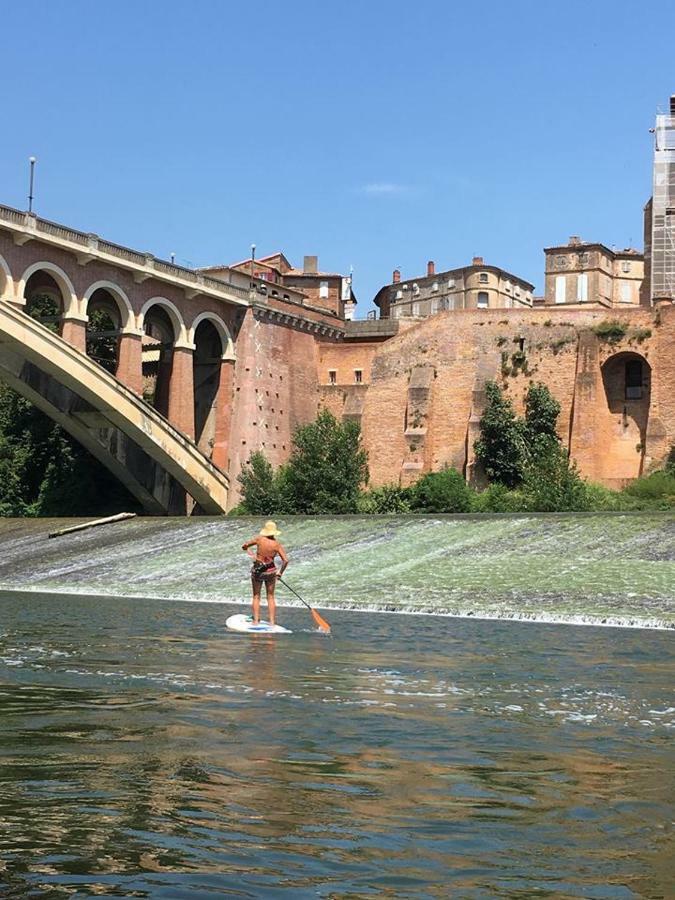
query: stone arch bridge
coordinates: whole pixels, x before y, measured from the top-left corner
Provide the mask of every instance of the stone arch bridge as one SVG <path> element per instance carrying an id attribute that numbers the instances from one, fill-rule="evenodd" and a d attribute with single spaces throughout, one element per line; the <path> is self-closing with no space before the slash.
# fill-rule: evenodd
<path id="1" fill-rule="evenodd" d="M 274 465 L 284 460 L 294 427 L 316 415 L 316 358 L 318 341 L 336 341 L 343 335 L 341 319 L 310 305 L 303 293 L 271 285 L 238 272 L 229 272 L 230 281 L 217 279 L 8 207 L 0 206 L 0 378 L 59 423 L 120 479 L 150 514 L 223 513 L 232 505 L 229 484 L 254 449 L 263 448 Z"/>

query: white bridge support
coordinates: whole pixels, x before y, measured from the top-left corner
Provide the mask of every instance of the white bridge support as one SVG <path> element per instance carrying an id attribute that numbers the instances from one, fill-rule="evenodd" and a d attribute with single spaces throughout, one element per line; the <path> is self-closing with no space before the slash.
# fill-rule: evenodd
<path id="1" fill-rule="evenodd" d="M 221 514 L 226 511 L 229 482 L 227 475 L 217 467 L 187 438 L 154 409 L 91 359 L 8 302 L 0 302 L 0 378 L 65 429 L 115 475 L 140 502 L 148 513 L 158 515 L 186 515 L 186 493 L 204 514 Z"/>

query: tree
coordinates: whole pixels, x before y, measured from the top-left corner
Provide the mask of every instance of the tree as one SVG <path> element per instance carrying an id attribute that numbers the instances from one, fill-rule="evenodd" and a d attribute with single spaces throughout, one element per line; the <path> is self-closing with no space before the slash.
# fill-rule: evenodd
<path id="1" fill-rule="evenodd" d="M 586 483 L 580 476 L 574 463 L 570 461 L 567 451 L 562 447 L 558 439 L 550 436 L 539 435 L 537 439 L 537 455 L 533 456 L 526 466 L 522 488 L 526 507 L 533 511 L 545 512 L 582 511 L 589 508 L 591 498 Z"/>
<path id="2" fill-rule="evenodd" d="M 474 444 L 474 451 L 490 482 L 498 482 L 510 487 L 517 487 L 522 482 L 524 463 L 524 430 L 522 422 L 518 420 L 510 400 L 506 398 L 499 385 L 492 381 L 488 381 L 485 386 L 486 396 L 486 406 L 480 421 L 480 437 Z"/>
<path id="3" fill-rule="evenodd" d="M 125 510 L 140 511 L 140 505 L 104 467 L 47 416 L 6 386 L 0 384 L 0 516 L 63 516 L 107 514 Z"/>
<path id="4" fill-rule="evenodd" d="M 283 495 L 293 507 L 292 511 L 300 514 L 349 513 L 356 512 L 361 488 L 368 480 L 367 452 L 360 446 L 360 429 L 357 423 L 350 421 L 339 423 L 330 411 L 322 410 L 314 423 L 299 427 L 294 434 L 292 452 L 288 463 L 283 470 Z"/>
<path id="5" fill-rule="evenodd" d="M 238 479 L 241 486 L 242 501 L 239 510 L 252 515 L 272 515 L 283 511 L 280 507 L 279 473 L 274 473 L 272 466 L 263 453 L 255 450 L 250 456 L 248 461 L 243 467 Z"/>
<path id="6" fill-rule="evenodd" d="M 556 441 L 560 440 L 556 430 L 557 420 L 561 410 L 560 404 L 551 394 L 547 386 L 541 383 L 529 385 L 525 400 L 525 411 L 524 434 L 525 442 L 529 450 L 536 445 L 540 437 L 550 438 Z"/>
<path id="7" fill-rule="evenodd" d="M 455 469 L 446 467 L 441 472 L 427 473 L 415 483 L 411 491 L 412 497 L 411 507 L 417 512 L 440 513 L 459 513 L 471 511 L 471 491 L 461 474 Z"/>

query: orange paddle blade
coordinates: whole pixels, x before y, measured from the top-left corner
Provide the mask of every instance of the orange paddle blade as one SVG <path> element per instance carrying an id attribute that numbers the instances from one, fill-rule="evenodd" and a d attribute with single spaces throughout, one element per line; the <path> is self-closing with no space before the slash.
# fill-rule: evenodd
<path id="1" fill-rule="evenodd" d="M 311 613 L 314 620 L 320 630 L 326 633 L 331 633 L 331 626 L 312 608 L 310 608 Z"/>

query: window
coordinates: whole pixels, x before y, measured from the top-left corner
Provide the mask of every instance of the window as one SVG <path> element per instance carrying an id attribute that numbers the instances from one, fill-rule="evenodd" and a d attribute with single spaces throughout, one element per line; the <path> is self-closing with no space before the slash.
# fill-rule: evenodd
<path id="1" fill-rule="evenodd" d="M 511 283 L 508 279 L 505 283 L 505 290 L 506 292 L 510 292 L 511 290 Z"/>
<path id="2" fill-rule="evenodd" d="M 620 298 L 621 302 L 632 302 L 632 287 L 631 283 L 623 280 L 620 284 Z"/>
<path id="3" fill-rule="evenodd" d="M 588 278 L 587 274 L 580 274 L 577 278 L 577 302 L 584 302 L 588 300 Z"/>
<path id="4" fill-rule="evenodd" d="M 482 292 L 478 292 L 477 303 L 478 308 L 487 308 L 489 305 L 489 297 L 487 292 L 480 291 Z"/>
<path id="5" fill-rule="evenodd" d="M 362 370 L 358 369 L 354 369 L 354 379 L 356 384 L 358 384 L 362 383 Z"/>
<path id="6" fill-rule="evenodd" d="M 437 281 L 432 284 L 432 288 L 430 289 L 434 292 L 437 292 L 439 289 L 439 284 Z"/>
<path id="7" fill-rule="evenodd" d="M 455 279 L 449 279 L 447 284 L 449 288 L 454 288 L 455 286 Z"/>
<path id="8" fill-rule="evenodd" d="M 417 302 L 412 304 L 412 316 L 416 317 L 420 316 L 421 312 L 421 306 L 419 302 Z"/>
<path id="9" fill-rule="evenodd" d="M 479 275 L 479 282 L 482 283 L 488 283 L 488 273 L 482 271 Z"/>
<path id="10" fill-rule="evenodd" d="M 563 275 L 559 275 L 555 277 L 555 302 L 558 304 L 565 303 L 566 299 L 566 277 Z"/>
<path id="11" fill-rule="evenodd" d="M 328 371 L 329 383 L 332 384 L 336 384 L 336 374 L 337 376 L 336 370 L 330 370 Z"/>
<path id="12" fill-rule="evenodd" d="M 396 292 L 395 297 L 396 300 L 402 299 L 403 295 L 403 291 L 400 289 L 399 288 Z"/>
<path id="13" fill-rule="evenodd" d="M 432 315 L 437 313 L 441 307 L 442 298 L 433 298 L 431 304 L 431 313 Z"/>
<path id="14" fill-rule="evenodd" d="M 631 267 L 630 262 L 626 260 L 623 260 L 621 266 L 622 272 L 626 273 L 630 273 Z"/>
<path id="15" fill-rule="evenodd" d="M 418 295 L 419 293 L 419 285 L 416 283 L 415 282 L 412 286 L 413 293 L 414 295 Z"/>
<path id="16" fill-rule="evenodd" d="M 630 400 L 641 399 L 642 395 L 642 364 L 640 360 L 631 360 L 625 363 L 625 399 Z"/>
<path id="17" fill-rule="evenodd" d="M 329 297 L 329 293 L 328 281 L 321 281 L 319 288 L 319 297 L 324 299 Z"/>

